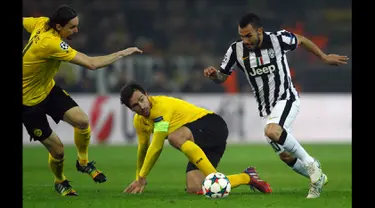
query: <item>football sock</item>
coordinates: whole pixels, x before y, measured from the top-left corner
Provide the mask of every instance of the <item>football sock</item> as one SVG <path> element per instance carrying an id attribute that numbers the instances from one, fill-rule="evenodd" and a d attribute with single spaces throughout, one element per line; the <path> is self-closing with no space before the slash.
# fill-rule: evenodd
<path id="1" fill-rule="evenodd" d="M 55 179 L 55 183 L 59 183 L 65 180 L 66 180 L 66 178 L 64 174 L 63 175 L 64 159 L 57 159 L 53 158 L 51 154 L 49 154 L 48 162 L 50 169 L 51 169 Z"/>
<path id="2" fill-rule="evenodd" d="M 249 175 L 245 173 L 239 173 L 241 174 L 236 174 L 227 176 L 227 177 L 229 180 L 231 184 L 231 188 L 234 188 L 241 185 L 248 185 L 250 183 L 250 179 L 251 180 Z"/>
<path id="3" fill-rule="evenodd" d="M 297 173 L 308 178 L 309 178 L 309 176 L 306 169 L 305 168 L 303 164 L 300 159 L 295 158 L 295 160 L 293 162 L 289 163 L 287 163 L 288 166 L 292 168 L 292 170 L 293 170 Z"/>
<path id="4" fill-rule="evenodd" d="M 79 162 L 81 166 L 86 166 L 88 162 L 88 147 L 90 142 L 91 132 L 90 126 L 86 129 L 82 129 L 74 128 L 74 141 L 77 149 Z"/>
<path id="5" fill-rule="evenodd" d="M 215 168 L 208 159 L 207 157 L 201 148 L 193 142 L 191 141 L 186 141 L 180 148 L 182 152 L 186 155 L 191 163 L 193 163 L 197 168 L 203 172 L 205 176 L 209 175 L 210 173 L 217 172 Z"/>
<path id="6" fill-rule="evenodd" d="M 288 132 L 284 129 L 278 141 L 279 144 L 287 151 L 293 154 L 305 164 L 307 163 L 314 162 L 314 160 L 305 150 L 294 137 L 291 133 L 286 133 Z"/>

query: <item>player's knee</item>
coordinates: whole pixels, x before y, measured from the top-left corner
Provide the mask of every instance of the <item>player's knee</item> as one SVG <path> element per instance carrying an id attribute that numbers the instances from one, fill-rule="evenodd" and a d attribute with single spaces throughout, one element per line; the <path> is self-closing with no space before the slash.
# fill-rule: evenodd
<path id="1" fill-rule="evenodd" d="M 65 121 L 70 124 L 74 127 L 80 129 L 87 129 L 89 126 L 89 120 L 87 115 L 86 114 L 80 107 L 77 106 L 67 111 L 64 116 L 64 121 Z"/>
<path id="2" fill-rule="evenodd" d="M 205 178 L 205 176 L 202 171 L 199 170 L 194 168 L 195 167 L 192 163 L 188 163 L 187 170 L 188 171 L 186 175 L 186 192 L 188 193 L 195 194 L 201 190 L 202 188 L 202 184 Z"/>
<path id="3" fill-rule="evenodd" d="M 172 146 L 178 149 L 180 149 L 180 148 L 185 141 L 184 140 L 182 136 L 177 134 L 173 134 L 173 133 L 168 136 L 168 141 L 170 144 Z"/>
<path id="4" fill-rule="evenodd" d="M 89 121 L 88 117 L 85 113 L 81 112 L 83 113 L 77 113 L 79 114 L 75 115 L 74 116 L 71 120 L 71 122 L 68 122 L 75 128 L 81 129 L 83 130 L 88 128 L 89 126 Z"/>
<path id="5" fill-rule="evenodd" d="M 265 135 L 272 140 L 276 142 L 277 142 L 280 137 L 283 130 L 281 126 L 279 124 L 275 123 L 269 123 L 271 124 L 267 124 L 265 128 Z"/>
<path id="6" fill-rule="evenodd" d="M 56 159 L 60 160 L 64 158 L 64 152 L 63 151 L 59 152 L 60 151 L 56 152 L 51 152 L 52 157 Z"/>
<path id="7" fill-rule="evenodd" d="M 194 185 L 192 184 L 188 184 L 187 189 L 186 187 L 186 192 L 190 194 L 194 194 L 198 193 L 201 189 L 201 186 Z"/>
<path id="8" fill-rule="evenodd" d="M 77 124 L 76 128 L 83 129 L 87 129 L 89 126 L 89 120 L 87 115 L 85 114 L 81 116 L 77 119 Z"/>
<path id="9" fill-rule="evenodd" d="M 50 150 L 50 154 L 51 154 L 53 158 L 58 159 L 63 159 L 64 157 L 64 145 L 62 144 L 58 144 L 60 145 L 56 145 Z"/>
<path id="10" fill-rule="evenodd" d="M 190 130 L 186 127 L 182 127 L 174 132 L 173 132 L 169 135 L 168 136 L 168 140 L 170 144 L 171 145 L 176 148 L 179 149 L 180 149 L 183 144 L 188 140 L 192 140 L 192 134 Z"/>
<path id="11" fill-rule="evenodd" d="M 78 110 L 77 108 L 77 111 L 75 115 L 73 115 L 73 118 L 75 125 L 74 127 L 76 128 L 83 129 L 87 129 L 89 126 L 89 119 L 87 115 L 79 108 Z"/>
<path id="12" fill-rule="evenodd" d="M 59 138 L 56 133 L 52 132 L 50 136 L 47 138 L 43 140 L 40 140 L 40 141 L 46 148 L 53 158 L 58 159 L 63 159 L 64 157 L 64 146 L 60 139 Z"/>

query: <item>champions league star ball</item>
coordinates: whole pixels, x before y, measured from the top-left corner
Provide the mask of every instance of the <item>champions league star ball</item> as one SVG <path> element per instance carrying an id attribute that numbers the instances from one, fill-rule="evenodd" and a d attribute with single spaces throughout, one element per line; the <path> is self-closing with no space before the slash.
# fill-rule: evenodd
<path id="1" fill-rule="evenodd" d="M 205 179 L 202 184 L 203 195 L 204 195 L 208 198 L 224 198 L 228 196 L 231 190 L 231 185 L 229 180 L 223 173 L 215 172 L 217 173 L 212 173 L 208 175 Z"/>

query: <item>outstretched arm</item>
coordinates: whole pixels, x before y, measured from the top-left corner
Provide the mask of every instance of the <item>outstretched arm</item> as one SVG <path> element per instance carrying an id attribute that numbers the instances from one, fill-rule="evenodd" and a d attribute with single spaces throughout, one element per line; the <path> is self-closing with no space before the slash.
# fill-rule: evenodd
<path id="1" fill-rule="evenodd" d="M 128 56 L 134 53 L 142 53 L 142 51 L 136 47 L 130 47 L 130 48 L 107 55 L 103 56 L 98 56 L 92 57 L 88 56 L 85 54 L 79 52 L 78 51 L 76 55 L 70 62 L 87 68 L 91 70 L 95 70 L 109 65 L 113 63 L 123 57 Z"/>
<path id="2" fill-rule="evenodd" d="M 350 59 L 346 56 L 343 56 L 335 54 L 325 54 L 317 45 L 307 38 L 301 35 L 299 35 L 295 34 L 297 38 L 298 44 L 305 48 L 308 51 L 315 55 L 325 63 L 330 65 L 334 65 L 347 64 L 347 60 Z"/>
<path id="3" fill-rule="evenodd" d="M 236 56 L 236 42 L 235 42 L 230 45 L 230 46 L 225 54 L 219 69 L 214 68 L 216 67 L 211 66 L 207 67 L 204 71 L 204 75 L 212 80 L 216 83 L 219 84 L 224 83 L 231 74 L 234 69 L 234 65 L 236 62 L 237 57 Z"/>
<path id="4" fill-rule="evenodd" d="M 142 51 L 136 47 L 131 47 L 124 50 L 113 53 L 108 55 L 91 57 L 74 49 L 65 42 L 58 38 L 53 37 L 49 37 L 42 40 L 41 47 L 46 51 L 47 57 L 44 58 L 49 58 L 72 63 L 85 67 L 91 70 L 95 70 L 106 66 L 111 64 L 119 59 L 123 57 L 128 56 L 134 53 L 142 53 Z"/>

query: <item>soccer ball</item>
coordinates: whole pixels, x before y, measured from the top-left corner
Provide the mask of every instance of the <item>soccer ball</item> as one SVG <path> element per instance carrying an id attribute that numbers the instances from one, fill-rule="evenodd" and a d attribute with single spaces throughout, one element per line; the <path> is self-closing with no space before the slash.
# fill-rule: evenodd
<path id="1" fill-rule="evenodd" d="M 204 195 L 209 198 L 224 198 L 228 196 L 231 190 L 231 185 L 229 180 L 223 173 L 218 172 L 214 173 L 208 174 L 202 184 L 203 195 Z"/>

